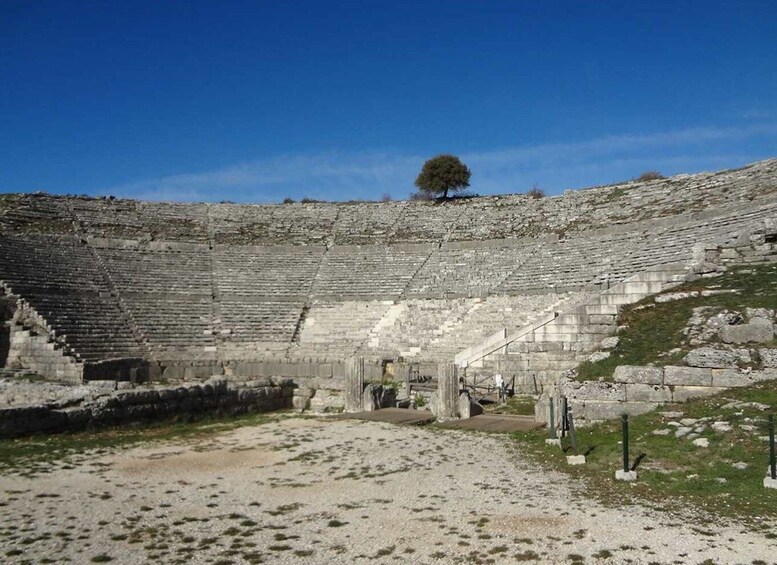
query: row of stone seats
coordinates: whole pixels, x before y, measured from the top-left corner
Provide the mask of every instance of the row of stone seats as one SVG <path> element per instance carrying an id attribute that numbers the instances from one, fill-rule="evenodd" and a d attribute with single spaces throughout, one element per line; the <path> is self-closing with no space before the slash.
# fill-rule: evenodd
<path id="1" fill-rule="evenodd" d="M 116 199 L 95 199 L 79 198 L 70 200 L 73 218 L 78 221 L 81 230 L 90 236 L 121 239 L 172 240 L 196 243 L 207 243 L 209 239 L 208 204 L 163 203 Z"/>
<path id="2" fill-rule="evenodd" d="M 214 345 L 215 340 L 212 334 L 213 322 L 212 298 L 210 294 L 202 295 L 175 293 L 162 294 L 140 293 L 127 293 L 121 295 L 122 303 L 132 317 L 133 321 L 149 347 L 156 350 L 176 348 L 180 345 L 198 347 Z"/>
<path id="3" fill-rule="evenodd" d="M 340 296 L 349 299 L 363 298 L 368 299 L 391 299 L 399 297 L 410 281 L 429 255 L 429 251 L 425 249 L 412 250 L 394 246 L 373 246 L 365 247 L 337 246 L 332 248 L 324 255 L 317 275 L 314 281 L 311 294 L 316 299 L 334 298 Z"/>
<path id="4" fill-rule="evenodd" d="M 356 350 L 365 346 L 367 336 L 380 321 L 394 301 L 373 301 L 313 302 L 305 314 L 298 335 L 298 342 L 295 346 L 298 355 L 313 354 L 317 352 L 338 354 Z"/>
<path id="5" fill-rule="evenodd" d="M 629 223 L 642 219 L 684 215 L 749 199 L 767 197 L 774 189 L 777 160 L 769 160 L 738 170 L 682 176 L 647 182 L 630 182 L 587 190 L 569 191 L 562 197 L 532 199 L 524 195 L 512 195 L 447 202 L 404 202 L 341 204 L 307 204 L 244 206 L 225 204 L 194 204 L 160 203 L 110 199 L 62 198 L 36 194 L 3 196 L 3 212 L 0 216 L 0 229 L 25 233 L 85 233 L 90 236 L 208 243 L 211 237 L 222 243 L 298 244 L 369 244 L 484 240 L 522 237 L 561 232 L 575 233 L 603 226 Z"/>
<path id="6" fill-rule="evenodd" d="M 71 291 L 66 294 L 40 293 L 33 289 L 24 289 L 20 292 L 15 290 L 41 315 L 54 330 L 57 337 L 65 339 L 69 348 L 78 354 L 82 360 L 95 360 L 120 357 L 136 357 L 140 355 L 140 347 L 124 318 L 113 297 L 102 297 L 96 294 Z"/>
<path id="7" fill-rule="evenodd" d="M 479 343 L 496 332 L 506 328 L 509 333 L 523 326 L 546 313 L 556 310 L 563 310 L 583 299 L 589 293 L 581 292 L 563 292 L 527 295 L 493 295 L 483 299 L 469 299 L 473 306 L 463 312 L 460 318 L 452 317 L 427 341 L 420 356 L 443 359 L 452 359 L 461 350 Z"/>
<path id="8" fill-rule="evenodd" d="M 277 244 L 296 245 L 325 244 L 331 241 L 335 222 L 338 212 L 338 207 L 330 204 L 306 204 L 266 205 L 262 206 L 250 205 L 219 204 L 210 206 L 209 213 L 211 229 L 217 244 L 253 244 L 272 245 Z"/>
<path id="9" fill-rule="evenodd" d="M 398 354 L 407 358 L 412 358 L 428 348 L 429 343 L 447 329 L 460 324 L 471 310 L 479 306 L 480 299 L 463 299 L 404 300 L 390 305 L 381 318 L 361 341 L 366 340 L 366 347 L 376 356 L 392 357 Z"/>
<path id="10" fill-rule="evenodd" d="M 293 337 L 303 310 L 304 302 L 259 301 L 247 300 L 243 297 L 223 295 L 219 303 L 220 336 L 223 341 L 232 343 L 249 342 L 283 342 L 290 343 Z"/>
<path id="11" fill-rule="evenodd" d="M 95 250 L 103 261 L 106 270 L 117 290 L 130 292 L 171 293 L 212 293 L 211 270 L 211 254 L 206 250 L 153 251 L 132 249 L 108 249 L 102 248 Z"/>
<path id="12" fill-rule="evenodd" d="M 284 297 L 307 296 L 320 265 L 325 250 L 324 246 L 229 246 L 217 245 L 213 253 L 213 270 L 216 287 L 220 293 Z"/>
<path id="13" fill-rule="evenodd" d="M 592 285 L 599 275 L 610 272 L 615 264 L 626 254 L 630 244 L 623 235 L 617 236 L 604 235 L 599 237 L 569 237 L 558 242 L 541 246 L 517 265 L 514 270 L 495 290 L 500 293 L 518 294 L 528 292 L 545 292 L 549 289 L 573 289 Z"/>
<path id="14" fill-rule="evenodd" d="M 434 251 L 409 283 L 405 291 L 405 296 L 409 297 L 429 295 L 456 294 L 474 295 L 483 294 L 494 289 L 524 263 L 531 254 L 537 251 L 537 244 L 527 242 L 524 246 L 486 247 L 450 247 L 446 246 Z"/>
<path id="15" fill-rule="evenodd" d="M 37 194 L 14 194 L 0 195 L 0 232 L 4 233 L 29 234 L 69 234 L 74 233 L 72 218 L 62 200 L 58 198 Z"/>

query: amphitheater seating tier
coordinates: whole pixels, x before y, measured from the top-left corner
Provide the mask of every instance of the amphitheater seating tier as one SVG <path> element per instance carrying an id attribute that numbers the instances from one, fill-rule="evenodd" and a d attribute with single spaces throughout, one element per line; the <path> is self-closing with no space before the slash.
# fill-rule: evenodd
<path id="1" fill-rule="evenodd" d="M 251 349 L 261 356 L 262 348 L 295 356 L 344 355 L 359 351 L 369 355 L 445 358 L 501 328 L 519 327 L 544 312 L 572 303 L 581 293 L 597 291 L 654 265 L 691 260 L 694 245 L 734 240 L 765 219 L 777 217 L 777 159 L 737 170 L 683 176 L 643 183 L 634 182 L 566 193 L 560 197 L 534 199 L 522 194 L 446 202 L 324 203 L 248 206 L 229 204 L 175 204 L 33 194 L 0 196 L 0 280 L 44 316 L 55 335 L 85 359 L 167 354 L 171 352 Z"/>

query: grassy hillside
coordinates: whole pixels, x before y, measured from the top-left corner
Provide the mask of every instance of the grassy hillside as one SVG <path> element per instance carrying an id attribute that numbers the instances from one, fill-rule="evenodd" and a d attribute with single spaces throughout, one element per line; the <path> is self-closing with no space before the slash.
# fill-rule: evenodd
<path id="1" fill-rule="evenodd" d="M 713 308 L 743 311 L 748 307 L 757 308 L 777 309 L 777 264 L 766 264 L 759 266 L 734 269 L 719 276 L 686 283 L 667 292 L 674 293 L 678 292 L 736 290 L 736 293 L 727 293 L 704 297 L 700 296 L 662 303 L 655 303 L 653 297 L 649 297 L 636 304 L 626 307 L 619 317 L 619 324 L 628 327 L 619 334 L 620 341 L 609 358 L 595 363 L 585 362 L 578 369 L 578 380 L 610 379 L 617 365 L 667 365 L 678 364 L 691 348 L 684 341 L 683 331 L 695 308 L 704 306 Z M 761 346 L 777 346 L 775 342 Z"/>

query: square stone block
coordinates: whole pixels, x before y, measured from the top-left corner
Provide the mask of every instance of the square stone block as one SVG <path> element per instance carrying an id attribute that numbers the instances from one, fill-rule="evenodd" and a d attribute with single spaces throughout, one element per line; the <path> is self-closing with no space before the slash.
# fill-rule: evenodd
<path id="1" fill-rule="evenodd" d="M 664 369 L 664 385 L 670 385 L 693 386 L 712 386 L 712 371 L 708 368 L 699 368 L 676 366 L 666 366 Z"/>
<path id="2" fill-rule="evenodd" d="M 625 383 L 633 383 L 653 385 L 659 385 L 663 383 L 664 373 L 663 367 L 634 366 L 624 365 L 616 367 L 613 376 L 614 382 Z"/>
<path id="3" fill-rule="evenodd" d="M 639 384 L 626 384 L 626 400 L 630 402 L 652 402 L 665 403 L 672 402 L 672 392 L 670 388 L 661 385 Z"/>
<path id="4" fill-rule="evenodd" d="M 685 402 L 690 399 L 707 397 L 717 394 L 726 390 L 727 388 L 706 386 L 675 386 L 672 395 L 673 402 Z"/>

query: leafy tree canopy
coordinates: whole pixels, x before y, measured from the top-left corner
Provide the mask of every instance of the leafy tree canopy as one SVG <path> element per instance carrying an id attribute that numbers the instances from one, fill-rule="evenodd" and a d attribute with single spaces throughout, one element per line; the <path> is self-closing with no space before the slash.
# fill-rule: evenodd
<path id="1" fill-rule="evenodd" d="M 441 154 L 426 161 L 420 173 L 415 181 L 415 186 L 424 193 L 435 195 L 442 193 L 443 198 L 447 198 L 449 191 L 457 191 L 470 186 L 469 182 L 471 173 L 468 167 L 462 163 L 458 157 L 448 154 Z"/>

